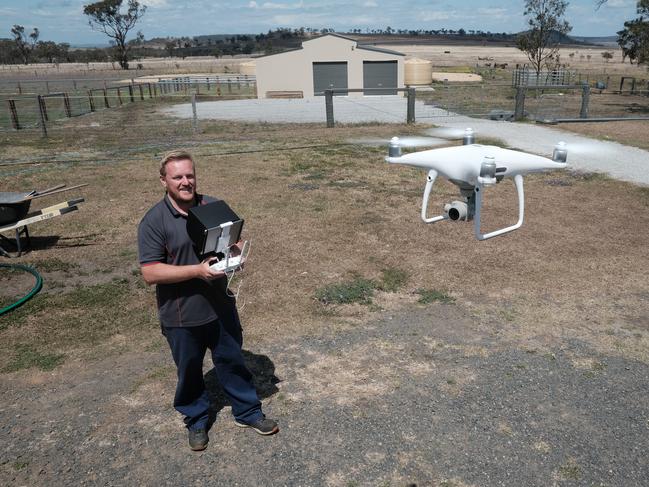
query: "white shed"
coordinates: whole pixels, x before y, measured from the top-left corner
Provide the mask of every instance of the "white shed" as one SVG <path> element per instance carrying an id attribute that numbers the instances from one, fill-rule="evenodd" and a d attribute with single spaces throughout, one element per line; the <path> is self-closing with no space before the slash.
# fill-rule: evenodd
<path id="1" fill-rule="evenodd" d="M 256 58 L 256 74 L 258 98 L 279 97 L 310 97 L 322 95 L 325 89 L 334 89 L 336 95 L 347 95 L 346 89 L 374 89 L 363 92 L 348 94 L 353 96 L 396 94 L 395 88 L 404 88 L 404 54 L 394 51 L 358 44 L 355 40 L 335 34 L 326 35 L 303 42 L 301 48 Z"/>

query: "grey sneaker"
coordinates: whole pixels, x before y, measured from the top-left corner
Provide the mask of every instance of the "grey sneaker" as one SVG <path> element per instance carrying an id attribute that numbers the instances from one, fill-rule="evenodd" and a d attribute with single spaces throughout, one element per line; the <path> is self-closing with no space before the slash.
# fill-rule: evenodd
<path id="1" fill-rule="evenodd" d="M 245 428 L 251 428 L 259 434 L 262 435 L 271 435 L 277 433 L 279 429 L 277 422 L 264 416 L 261 417 L 261 418 L 251 423 L 243 423 L 235 420 L 235 424 L 240 427 Z"/>
<path id="2" fill-rule="evenodd" d="M 189 447 L 194 451 L 200 451 L 205 450 L 209 442 L 209 438 L 206 429 L 201 429 L 193 430 L 188 430 Z"/>

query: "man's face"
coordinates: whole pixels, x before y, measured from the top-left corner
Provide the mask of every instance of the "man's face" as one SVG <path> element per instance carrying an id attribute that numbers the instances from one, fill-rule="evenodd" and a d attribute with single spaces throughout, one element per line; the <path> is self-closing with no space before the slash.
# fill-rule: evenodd
<path id="1" fill-rule="evenodd" d="M 162 184 L 171 198 L 178 202 L 184 202 L 188 203 L 194 200 L 196 188 L 196 180 L 192 161 L 184 158 L 183 160 L 171 161 L 166 164 L 166 175 L 160 177 Z"/>

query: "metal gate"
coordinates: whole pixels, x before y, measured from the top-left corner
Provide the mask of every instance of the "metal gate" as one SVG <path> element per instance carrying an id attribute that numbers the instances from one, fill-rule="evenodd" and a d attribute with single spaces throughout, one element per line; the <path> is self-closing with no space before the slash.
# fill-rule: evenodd
<path id="1" fill-rule="evenodd" d="M 313 69 L 314 94 L 317 96 L 323 96 L 325 90 L 335 90 L 333 95 L 347 95 L 348 81 L 347 66 L 347 62 L 313 62 Z"/>
<path id="2" fill-rule="evenodd" d="M 397 95 L 396 89 L 398 85 L 398 61 L 363 61 L 363 87 L 365 88 L 364 95 Z M 371 91 L 366 89 L 371 87 Z"/>

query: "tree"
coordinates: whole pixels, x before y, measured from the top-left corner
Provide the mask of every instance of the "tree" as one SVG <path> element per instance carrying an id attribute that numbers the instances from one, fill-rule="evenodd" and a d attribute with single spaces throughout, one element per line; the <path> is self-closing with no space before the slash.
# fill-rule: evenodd
<path id="1" fill-rule="evenodd" d="M 39 28 L 34 27 L 32 32 L 26 37 L 24 27 L 20 25 L 14 25 L 11 30 L 11 32 L 14 37 L 13 41 L 25 65 L 28 64 L 32 52 L 35 48 L 39 35 Z"/>
<path id="2" fill-rule="evenodd" d="M 543 67 L 552 64 L 558 52 L 558 47 L 562 37 L 573 29 L 568 22 L 563 19 L 568 3 L 564 0 L 526 0 L 524 14 L 527 18 L 529 30 L 519 35 L 517 39 L 517 47 L 526 54 L 530 62 L 538 75 Z"/>
<path id="3" fill-rule="evenodd" d="M 127 34 L 132 30 L 137 22 L 144 14 L 147 7 L 141 4 L 136 0 L 127 0 L 127 9 L 125 14 L 120 12 L 122 6 L 123 0 L 104 0 L 91 4 L 85 5 L 83 11 L 89 18 L 89 24 L 92 29 L 106 34 L 113 41 L 115 50 L 114 57 L 122 69 L 128 69 L 129 56 L 132 45 L 129 45 L 126 41 Z M 141 32 L 137 36 L 141 38 Z"/>
<path id="4" fill-rule="evenodd" d="M 637 2 L 636 12 L 641 15 L 633 20 L 628 21 L 624 23 L 624 29 L 617 32 L 618 38 L 617 42 L 622 50 L 623 62 L 627 56 L 632 64 L 635 60 L 639 64 L 649 64 L 649 21 L 645 19 L 644 15 L 649 15 L 649 0 L 641 0 Z"/>
<path id="5" fill-rule="evenodd" d="M 601 53 L 602 56 L 608 64 L 608 62 L 609 60 L 613 58 L 613 53 L 606 51 L 605 51 Z"/>
<path id="6" fill-rule="evenodd" d="M 169 57 L 173 57 L 174 52 L 176 47 L 176 42 L 175 40 L 165 41 L 165 50 Z"/>
<path id="7" fill-rule="evenodd" d="M 39 41 L 36 46 L 35 52 L 38 58 L 44 59 L 50 63 L 54 63 L 56 59 L 58 62 L 60 55 L 60 51 L 59 47 L 55 42 L 51 41 Z"/>

